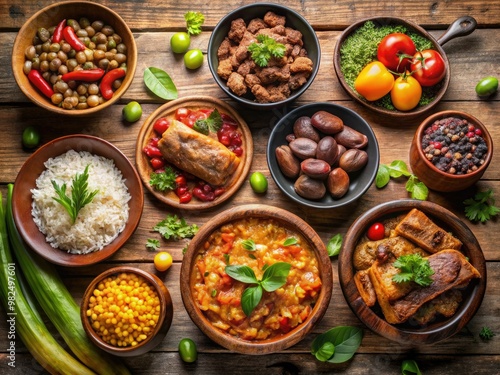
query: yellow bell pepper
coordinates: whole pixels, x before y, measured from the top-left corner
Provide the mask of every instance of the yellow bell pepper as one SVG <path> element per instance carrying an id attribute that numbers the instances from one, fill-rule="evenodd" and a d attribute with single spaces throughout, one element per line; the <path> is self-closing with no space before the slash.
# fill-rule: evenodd
<path id="1" fill-rule="evenodd" d="M 394 77 L 382 63 L 378 61 L 373 61 L 365 66 L 359 74 L 354 83 L 354 86 L 357 92 L 369 101 L 374 101 L 381 98 L 390 92 L 394 84 Z"/>

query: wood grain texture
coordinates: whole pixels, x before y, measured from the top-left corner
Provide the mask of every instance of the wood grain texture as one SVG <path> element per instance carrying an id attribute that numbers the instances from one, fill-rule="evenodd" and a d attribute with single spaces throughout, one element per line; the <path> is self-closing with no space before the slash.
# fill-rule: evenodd
<path id="1" fill-rule="evenodd" d="M 498 218 L 484 224 L 472 223 L 465 219 L 463 201 L 479 190 L 494 189 L 498 204 L 500 200 L 500 155 L 497 144 L 500 140 L 500 94 L 483 101 L 473 91 L 478 80 L 488 75 L 500 77 L 498 34 L 500 27 L 500 2 L 479 0 L 433 0 L 396 2 L 352 0 L 275 1 L 301 12 L 317 32 L 322 50 L 321 64 L 317 77 L 305 94 L 290 107 L 268 112 L 256 112 L 240 107 L 226 97 L 214 81 L 206 63 L 196 71 L 185 70 L 181 57 L 170 53 L 169 38 L 184 27 L 183 15 L 189 10 L 200 10 L 206 17 L 203 32 L 192 39 L 191 47 L 206 51 L 212 29 L 224 14 L 240 5 L 253 3 L 249 0 L 209 1 L 194 5 L 167 0 L 138 1 L 98 0 L 121 15 L 133 31 L 138 49 L 138 65 L 132 85 L 119 102 L 101 113 L 75 119 L 52 114 L 33 105 L 16 85 L 11 68 L 11 53 L 17 31 L 30 16 L 54 0 L 25 1 L 17 0 L 0 0 L 0 191 L 5 198 L 8 183 L 14 183 L 21 166 L 32 153 L 21 148 L 21 137 L 24 127 L 33 126 L 40 128 L 42 144 L 61 136 L 76 133 L 95 135 L 113 143 L 135 164 L 136 141 L 141 125 L 164 102 L 149 92 L 143 83 L 144 68 L 154 66 L 166 70 L 174 80 L 181 97 L 200 94 L 218 98 L 233 106 L 249 125 L 255 145 L 251 171 L 260 171 L 269 179 L 269 189 L 265 195 L 256 195 L 246 181 L 232 198 L 215 208 L 195 213 L 169 207 L 158 200 L 145 189 L 143 215 L 134 236 L 112 257 L 96 265 L 73 269 L 57 267 L 75 300 L 80 303 L 85 288 L 98 273 L 117 265 L 131 265 L 157 274 L 169 289 L 174 305 L 173 323 L 167 336 L 153 352 L 125 360 L 134 374 L 218 374 L 222 372 L 245 374 L 320 374 L 324 373 L 357 374 L 400 374 L 401 360 L 415 358 L 424 374 L 495 374 L 500 366 L 500 255 L 497 236 Z M 453 337 L 436 345 L 415 346 L 398 344 L 373 333 L 360 322 L 349 308 L 340 289 L 337 258 L 331 258 L 334 284 L 331 301 L 323 319 L 305 339 L 287 350 L 260 357 L 235 354 L 214 343 L 194 325 L 183 306 L 180 291 L 180 270 L 187 241 L 161 241 L 161 249 L 172 252 L 174 265 L 165 273 L 154 272 L 153 254 L 145 246 L 147 239 L 161 237 L 151 229 L 169 213 L 181 214 L 189 222 L 202 226 L 210 218 L 226 209 L 244 204 L 261 203 L 283 208 L 299 216 L 309 223 L 325 243 L 336 233 L 344 235 L 357 217 L 379 203 L 408 197 L 404 178 L 393 180 L 382 190 L 373 185 L 359 201 L 346 207 L 332 210 L 319 210 L 295 205 L 278 189 L 269 172 L 266 159 L 267 140 L 271 130 L 281 117 L 296 106 L 316 102 L 333 102 L 355 110 L 372 126 L 380 146 L 380 161 L 387 164 L 398 158 L 409 164 L 409 146 L 418 125 L 427 116 L 405 121 L 393 121 L 382 118 L 351 100 L 338 82 L 333 65 L 334 47 L 342 31 L 355 21 L 376 15 L 402 17 L 421 25 L 435 37 L 439 37 L 451 22 L 463 15 L 472 15 L 478 22 L 478 27 L 471 35 L 449 41 L 443 48 L 450 62 L 451 78 L 447 91 L 433 112 L 451 109 L 470 113 L 484 123 L 492 136 L 495 151 L 489 168 L 477 184 L 463 191 L 452 193 L 430 192 L 429 199 L 456 214 L 471 229 L 481 246 L 487 262 L 487 285 L 483 303 L 470 323 Z M 351 361 L 338 365 L 318 362 L 310 354 L 311 343 L 317 335 L 337 325 L 352 325 L 365 328 L 362 344 Z M 12 374 L 42 374 L 43 370 L 26 350 L 19 338 L 16 342 L 16 369 L 7 368 L 7 319 L 0 319 L 0 372 Z M 177 352 L 177 344 L 183 336 L 196 340 L 200 354 L 197 363 L 189 365 L 182 363 Z M 135 123 L 124 123 L 121 113 L 123 105 L 132 100 L 140 101 L 143 109 L 142 119 Z M 497 335 L 487 343 L 477 336 L 483 326 L 489 326 Z"/>

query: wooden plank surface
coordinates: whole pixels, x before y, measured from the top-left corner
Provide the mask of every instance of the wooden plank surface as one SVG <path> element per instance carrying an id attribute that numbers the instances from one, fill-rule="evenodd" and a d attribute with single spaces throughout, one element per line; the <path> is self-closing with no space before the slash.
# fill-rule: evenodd
<path id="1" fill-rule="evenodd" d="M 148 92 L 141 79 L 145 67 L 155 66 L 168 71 L 178 88 L 181 97 L 203 93 L 227 101 L 237 109 L 250 126 L 255 146 L 251 172 L 260 171 L 268 177 L 269 189 L 265 196 L 255 195 L 246 182 L 235 196 L 219 207 L 196 214 L 170 208 L 146 193 L 142 219 L 134 235 L 114 257 L 95 266 L 76 269 L 57 268 L 78 303 L 86 286 L 95 275 L 115 265 L 128 264 L 153 272 L 152 253 L 145 248 L 146 240 L 157 235 L 151 232 L 152 227 L 169 213 L 176 213 L 201 226 L 213 215 L 234 206 L 250 203 L 262 203 L 284 208 L 303 217 L 318 233 L 324 242 L 337 233 L 345 234 L 356 217 L 375 205 L 389 200 L 407 198 L 403 180 L 392 181 L 383 190 L 372 186 L 356 204 L 334 210 L 318 210 L 296 206 L 282 194 L 270 176 L 266 160 L 267 138 L 275 123 L 294 107 L 317 101 L 334 102 L 355 110 L 370 123 L 378 139 L 382 164 L 399 158 L 408 164 L 408 149 L 417 126 L 424 117 L 403 123 L 395 123 L 381 118 L 350 100 L 339 84 L 333 69 L 333 52 L 336 41 L 345 27 L 360 19 L 375 15 L 387 15 L 407 18 L 426 27 L 437 39 L 454 19 L 467 14 L 477 18 L 479 28 L 468 36 L 452 40 L 444 46 L 452 73 L 452 79 L 443 100 L 434 110 L 457 109 L 470 113 L 486 124 L 495 143 L 500 142 L 500 94 L 483 101 L 474 92 L 475 83 L 485 75 L 500 76 L 498 37 L 500 26 L 500 1 L 421 1 L 391 2 L 354 0 L 276 1 L 300 11 L 318 32 L 322 50 L 320 70 L 316 79 L 307 92 L 289 108 L 257 113 L 238 106 L 226 98 L 211 76 L 206 61 L 200 70 L 187 71 L 180 60 L 170 52 L 168 42 L 172 34 L 184 27 L 183 14 L 189 10 L 201 10 L 206 16 L 203 34 L 193 38 L 192 46 L 205 52 L 213 27 L 228 10 L 252 1 L 210 1 L 198 5 L 169 1 L 100 1 L 118 12 L 133 30 L 139 53 L 138 66 L 133 83 L 121 101 L 105 112 L 83 118 L 73 119 L 48 113 L 30 103 L 14 82 L 10 64 L 12 46 L 18 29 L 37 10 L 53 1 L 0 0 L 0 192 L 5 196 L 7 184 L 15 182 L 18 171 L 31 153 L 21 148 L 21 133 L 26 126 L 40 127 L 43 143 L 63 135 L 81 133 L 99 136 L 115 144 L 130 160 L 135 161 L 135 141 L 143 121 L 163 102 Z M 174 266 L 161 276 L 170 291 L 175 305 L 173 324 L 165 340 L 151 353 L 125 361 L 134 374 L 218 374 L 222 372 L 244 374 L 320 374 L 324 373 L 359 374 L 398 374 L 402 359 L 415 358 L 424 374 L 497 374 L 500 366 L 500 258 L 497 239 L 498 219 L 482 224 L 471 224 L 464 216 L 463 201 L 477 191 L 492 188 L 500 202 L 500 152 L 496 150 L 489 169 L 477 185 L 459 193 L 430 193 L 429 199 L 450 210 L 465 221 L 480 242 L 487 261 L 488 282 L 485 298 L 477 314 L 465 328 L 452 338 L 436 345 L 418 347 L 396 344 L 365 329 L 362 344 L 353 360 L 341 365 L 320 363 L 310 355 L 310 343 L 319 334 L 338 324 L 364 327 L 349 308 L 340 290 L 336 258 L 331 259 L 334 276 L 333 296 L 324 318 L 304 340 L 286 351 L 257 358 L 231 353 L 211 341 L 192 323 L 183 306 L 179 288 L 179 276 L 185 242 L 162 241 L 162 247 L 173 254 Z M 39 374 L 44 372 L 19 341 L 16 355 L 17 368 L 7 368 L 7 322 L 0 318 L 0 373 Z M 200 354 L 196 365 L 182 364 L 177 352 L 177 344 L 182 337 L 192 337 L 197 343 Z M 121 116 L 122 106 L 130 100 L 138 100 L 144 109 L 142 119 L 134 124 L 123 123 Z M 477 334 L 484 325 L 498 334 L 488 343 L 480 339 Z"/>

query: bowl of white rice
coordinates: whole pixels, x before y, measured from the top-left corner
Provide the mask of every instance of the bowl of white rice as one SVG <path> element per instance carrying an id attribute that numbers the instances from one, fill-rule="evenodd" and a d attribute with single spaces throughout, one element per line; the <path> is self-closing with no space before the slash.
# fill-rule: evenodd
<path id="1" fill-rule="evenodd" d="M 15 223 L 25 242 L 37 253 L 52 263 L 64 266 L 83 266 L 96 263 L 110 257 L 123 246 L 136 229 L 141 218 L 144 203 L 142 185 L 137 172 L 126 156 L 117 148 L 109 142 L 97 137 L 86 135 L 71 135 L 55 139 L 40 148 L 23 164 L 14 184 L 12 205 Z M 74 214 L 60 200 L 69 202 L 72 207 L 78 200 L 75 196 L 80 189 L 93 197 Z"/>

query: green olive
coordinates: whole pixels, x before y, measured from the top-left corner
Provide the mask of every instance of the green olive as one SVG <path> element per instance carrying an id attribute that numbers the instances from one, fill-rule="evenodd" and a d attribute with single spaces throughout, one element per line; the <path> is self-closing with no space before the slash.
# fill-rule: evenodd
<path id="1" fill-rule="evenodd" d="M 480 96 L 483 97 L 489 96 L 496 92 L 498 88 L 499 82 L 497 78 L 492 76 L 491 76 L 483 78 L 479 81 L 475 88 L 476 93 Z"/>
<path id="2" fill-rule="evenodd" d="M 25 128 L 22 134 L 22 143 L 24 147 L 29 149 L 34 148 L 38 146 L 40 142 L 40 135 L 38 130 L 32 126 L 27 126 L 29 127 Z"/>
<path id="3" fill-rule="evenodd" d="M 189 363 L 195 362 L 197 359 L 197 349 L 196 345 L 194 341 L 188 338 L 184 338 L 180 340 L 178 347 L 179 353 L 183 361 Z"/>
<path id="4" fill-rule="evenodd" d="M 185 66 L 189 69 L 197 69 L 202 66 L 204 58 L 203 55 L 202 51 L 199 49 L 192 49 L 185 53 L 184 58 L 184 62 Z"/>
<path id="5" fill-rule="evenodd" d="M 131 101 L 125 106 L 124 107 L 122 111 L 123 118 L 128 122 L 135 122 L 139 120 L 142 115 L 142 108 L 140 105 L 137 101 Z"/>
<path id="6" fill-rule="evenodd" d="M 250 184 L 255 193 L 265 193 L 267 190 L 268 186 L 268 182 L 265 176 L 260 172 L 255 172 L 251 175 L 250 180 Z"/>
<path id="7" fill-rule="evenodd" d="M 188 33 L 184 32 L 177 32 L 172 36 L 170 40 L 170 44 L 171 48 L 174 53 L 184 53 L 188 50 L 190 43 L 190 36 Z"/>

